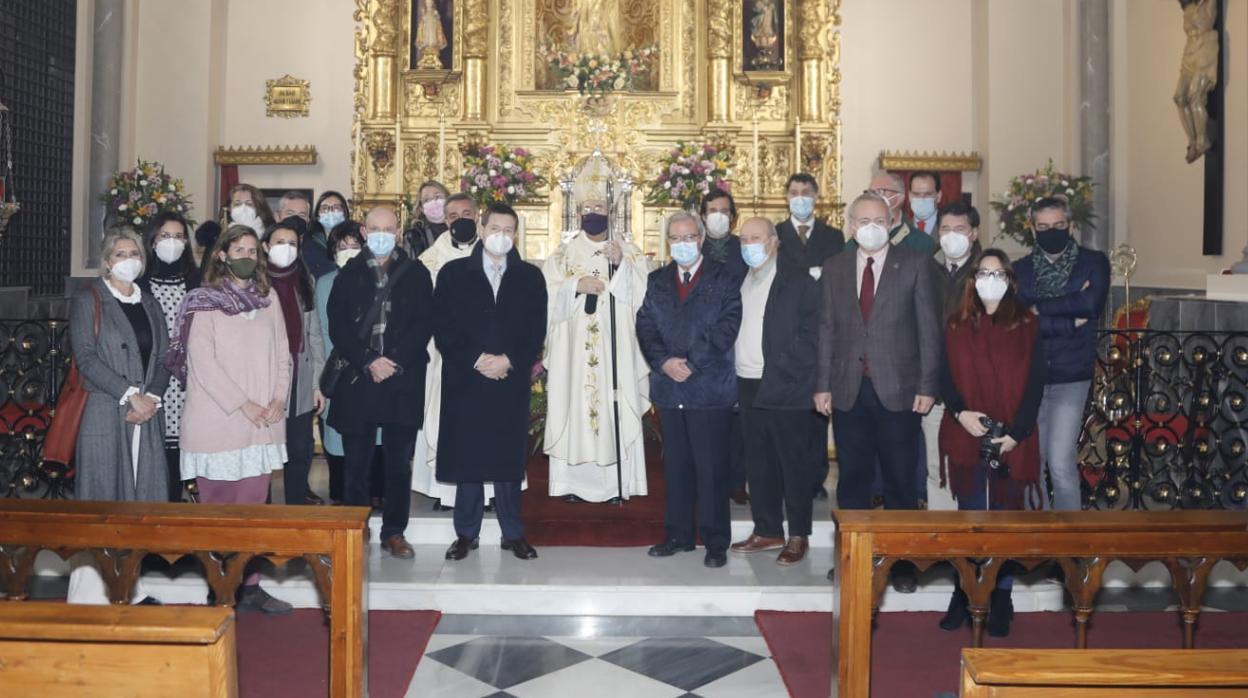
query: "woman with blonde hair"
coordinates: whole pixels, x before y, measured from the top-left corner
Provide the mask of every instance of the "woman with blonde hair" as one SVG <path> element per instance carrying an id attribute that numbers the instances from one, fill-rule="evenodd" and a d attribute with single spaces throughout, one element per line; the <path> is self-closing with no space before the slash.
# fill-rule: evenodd
<path id="1" fill-rule="evenodd" d="M 286 402 L 291 376 L 291 357 L 281 305 L 270 286 L 267 265 L 258 237 L 249 225 L 231 225 L 212 247 L 202 286 L 189 292 L 179 309 L 168 366 L 187 387 L 180 438 L 182 479 L 195 479 L 202 503 L 263 504 L 268 499 L 271 473 L 282 468 L 286 457 Z M 251 573 L 240 590 L 237 608 L 277 615 L 291 612 L 291 605 L 270 596 L 258 586 L 259 574 Z"/>

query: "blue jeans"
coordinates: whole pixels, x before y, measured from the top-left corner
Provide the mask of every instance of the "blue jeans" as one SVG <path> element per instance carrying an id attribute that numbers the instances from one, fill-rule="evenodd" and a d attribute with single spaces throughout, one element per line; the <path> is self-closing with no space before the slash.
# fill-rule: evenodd
<path id="1" fill-rule="evenodd" d="M 1082 507 L 1081 491 L 1077 462 L 1077 443 L 1085 407 L 1091 384 L 1091 380 L 1047 385 L 1044 390 L 1038 420 L 1040 459 L 1051 480 L 1053 489 L 1052 509 L 1079 511 Z"/>
<path id="2" fill-rule="evenodd" d="M 975 511 L 988 510 L 990 501 L 988 489 L 990 479 L 1000 478 L 995 472 L 991 472 L 982 465 L 976 469 L 975 480 L 975 486 L 970 493 L 957 499 L 957 508 L 961 511 Z M 1006 590 L 1012 589 L 1014 577 L 1003 570 L 998 577 L 996 588 Z M 997 487 L 1006 486 L 1004 481 L 992 482 L 994 491 Z"/>

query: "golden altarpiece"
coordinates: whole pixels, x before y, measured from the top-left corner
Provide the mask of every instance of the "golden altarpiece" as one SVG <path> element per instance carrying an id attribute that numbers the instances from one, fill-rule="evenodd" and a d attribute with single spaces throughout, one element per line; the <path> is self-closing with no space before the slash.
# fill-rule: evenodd
<path id="1" fill-rule="evenodd" d="M 563 211 L 558 180 L 597 149 L 635 183 L 640 195 L 631 201 L 632 237 L 648 251 L 665 257 L 661 236 L 661 217 L 675 208 L 646 205 L 643 198 L 664 154 L 680 139 L 731 148 L 731 188 L 743 215 L 756 212 L 777 219 L 787 215 L 783 190 L 788 174 L 801 170 L 817 176 L 823 193 L 820 215 L 838 223 L 841 216 L 841 158 L 839 108 L 840 0 L 357 0 L 353 193 L 362 210 L 380 203 L 399 204 L 426 180 L 438 180 L 457 191 L 464 144 L 484 143 L 523 147 L 534 153 L 546 185 L 544 197 L 517 205 L 525 220 L 524 255 L 542 260 L 558 242 Z M 657 49 L 652 69 L 644 83 L 591 100 L 551 77 L 541 47 L 561 43 L 580 48 L 592 41 L 616 49 L 645 45 Z"/>

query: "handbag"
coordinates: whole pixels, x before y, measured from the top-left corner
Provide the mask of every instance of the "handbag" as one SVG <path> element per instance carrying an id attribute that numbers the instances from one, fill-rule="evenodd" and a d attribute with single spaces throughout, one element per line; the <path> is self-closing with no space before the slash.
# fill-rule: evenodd
<path id="1" fill-rule="evenodd" d="M 71 359 L 70 367 L 57 400 L 52 411 L 52 419 L 45 434 L 41 458 L 43 462 L 57 463 L 69 467 L 75 453 L 80 426 L 86 405 L 88 393 L 75 361 Z M 94 336 L 98 338 L 100 329 L 101 309 L 101 300 L 97 289 L 91 288 L 94 299 Z"/>
<path id="2" fill-rule="evenodd" d="M 320 392 L 328 399 L 333 399 L 341 386 L 353 379 L 358 372 L 335 346 L 327 359 L 319 379 Z M 409 260 L 392 273 L 387 282 L 375 297 L 372 305 L 361 321 L 359 341 L 365 342 L 369 339 L 373 326 L 398 279 L 402 277 L 413 262 Z"/>

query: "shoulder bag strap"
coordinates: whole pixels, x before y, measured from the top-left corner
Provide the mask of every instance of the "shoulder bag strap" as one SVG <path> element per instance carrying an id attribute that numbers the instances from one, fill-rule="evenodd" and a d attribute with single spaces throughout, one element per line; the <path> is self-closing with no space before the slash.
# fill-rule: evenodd
<path id="1" fill-rule="evenodd" d="M 375 297 L 372 305 L 364 317 L 360 329 L 360 341 L 365 341 L 369 338 L 374 323 L 380 314 L 384 304 L 388 299 L 396 283 L 405 273 L 410 268 L 411 260 L 405 260 L 389 277 L 386 284 L 381 288 Z"/>

